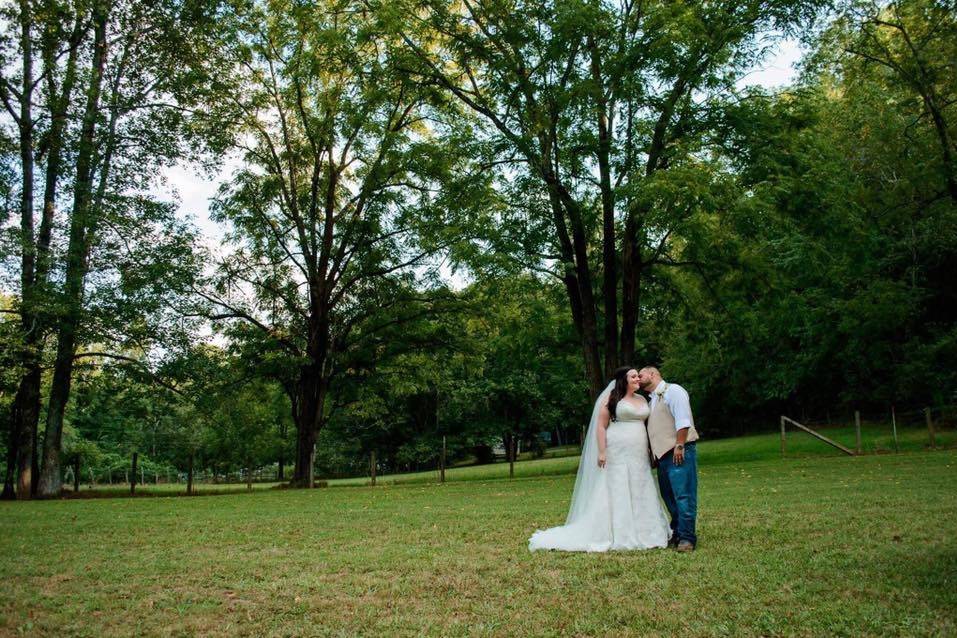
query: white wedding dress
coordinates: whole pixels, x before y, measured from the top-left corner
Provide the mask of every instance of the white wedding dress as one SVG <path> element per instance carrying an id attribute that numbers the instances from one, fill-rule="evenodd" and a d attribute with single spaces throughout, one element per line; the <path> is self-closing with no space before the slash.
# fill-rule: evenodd
<path id="1" fill-rule="evenodd" d="M 607 427 L 606 468 L 597 467 L 596 421 L 598 409 L 607 399 L 611 385 L 597 402 L 584 447 L 566 525 L 536 531 L 529 540 L 529 551 L 545 549 L 598 552 L 666 547 L 671 533 L 651 470 L 645 421 L 649 415 L 649 407 L 643 403 L 640 408 L 627 399 L 617 402 L 617 419 Z"/>

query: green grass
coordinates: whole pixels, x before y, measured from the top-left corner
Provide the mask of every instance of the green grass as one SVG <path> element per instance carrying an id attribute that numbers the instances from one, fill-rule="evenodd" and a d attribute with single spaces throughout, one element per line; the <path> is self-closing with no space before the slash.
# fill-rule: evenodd
<path id="1" fill-rule="evenodd" d="M 701 445 L 699 549 L 688 556 L 665 550 L 595 555 L 527 552 L 530 532 L 563 521 L 574 476 L 564 475 L 514 480 L 310 490 L 267 490 L 208 498 L 143 498 L 0 503 L 0 635 L 77 636 L 148 635 L 171 636 L 605 635 L 718 636 L 759 635 L 881 635 L 924 636 L 957 634 L 957 450 L 854 457 L 809 455 L 801 458 L 744 460 L 764 448 L 756 438 L 733 463 L 733 442 Z"/>

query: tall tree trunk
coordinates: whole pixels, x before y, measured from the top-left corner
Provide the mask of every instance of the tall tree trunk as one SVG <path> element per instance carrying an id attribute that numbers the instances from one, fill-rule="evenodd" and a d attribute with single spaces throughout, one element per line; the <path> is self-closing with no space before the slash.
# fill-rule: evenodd
<path id="1" fill-rule="evenodd" d="M 640 311 L 640 288 L 643 266 L 641 251 L 641 246 L 638 235 L 640 231 L 638 219 L 640 213 L 630 208 L 626 221 L 623 242 L 622 312 L 622 320 L 620 344 L 621 352 L 621 360 L 624 365 L 640 365 L 641 362 L 636 361 L 636 333 L 637 323 Z"/>
<path id="2" fill-rule="evenodd" d="M 31 497 L 36 497 L 38 493 L 38 488 L 39 482 L 37 479 L 40 475 L 39 457 L 38 452 L 39 448 L 38 437 L 38 427 L 29 428 L 31 440 L 30 446 L 31 450 L 30 465 L 32 478 L 30 488 Z"/>
<path id="3" fill-rule="evenodd" d="M 596 397 L 603 387 L 600 362 L 600 357 L 597 344 L 597 337 L 594 332 L 595 323 L 594 318 L 586 325 L 581 289 L 574 265 L 574 257 L 571 251 L 571 246 L 569 241 L 567 255 L 563 254 L 563 260 L 565 264 L 565 271 L 562 276 L 570 306 L 574 326 L 580 340 L 588 383 L 591 396 Z M 552 198 L 552 206 L 554 215 L 559 218 L 563 218 L 562 207 L 555 194 Z"/>
<path id="4" fill-rule="evenodd" d="M 80 43 L 84 35 L 84 16 L 79 12 L 75 19 L 73 30 L 69 40 L 69 51 L 62 86 L 57 90 L 55 78 L 57 47 L 59 42 L 49 37 L 45 38 L 43 56 L 48 88 L 47 95 L 51 117 L 50 129 L 47 137 L 48 143 L 43 212 L 37 242 L 36 287 L 39 293 L 44 293 L 51 264 L 50 246 L 56 203 L 56 194 L 62 167 L 64 135 L 68 119 L 68 112 L 76 82 L 77 59 Z"/>
<path id="5" fill-rule="evenodd" d="M 16 496 L 16 492 L 14 486 L 16 479 L 16 475 L 18 444 L 19 431 L 14 429 L 16 421 L 14 419 L 14 408 L 12 405 L 7 420 L 9 427 L 7 452 L 6 463 L 6 470 L 4 478 L 4 487 L 0 499 L 5 500 L 13 500 Z"/>
<path id="6" fill-rule="evenodd" d="M 298 412 L 295 419 L 297 430 L 297 449 L 292 482 L 301 488 L 308 485 L 310 467 L 312 462 L 312 454 L 322 423 L 324 404 L 328 380 L 322 376 L 322 363 L 311 363 L 302 368 L 299 386 Z"/>
<path id="7" fill-rule="evenodd" d="M 620 365 L 618 345 L 618 314 L 617 299 L 618 291 L 616 234 L 614 212 L 615 201 L 611 178 L 610 152 L 611 148 L 611 135 L 607 100 L 602 73 L 600 53 L 596 42 L 593 36 L 589 36 L 588 40 L 591 62 L 591 69 L 596 101 L 596 113 L 598 136 L 597 154 L 602 211 L 603 296 L 604 312 L 604 378 L 611 379 L 615 369 Z"/>
<path id="8" fill-rule="evenodd" d="M 34 472 L 33 454 L 34 430 L 21 425 L 31 422 L 32 414 L 38 412 L 40 400 L 39 394 L 41 370 L 39 365 L 31 365 L 28 375 L 23 378 L 13 403 L 10 422 L 12 427 L 17 427 L 18 438 L 14 448 L 16 452 L 16 470 L 17 474 L 16 487 L 17 498 L 24 499 L 30 498 L 33 494 Z"/>
<path id="9" fill-rule="evenodd" d="M 22 79 L 20 100 L 19 129 L 19 141 L 22 173 L 20 206 L 21 222 L 21 295 L 26 297 L 32 288 L 36 260 L 35 248 L 33 202 L 34 196 L 34 162 L 32 104 L 33 82 L 32 65 L 33 61 L 32 48 L 32 10 L 30 0 L 20 0 L 20 23 L 22 58 Z M 34 326 L 26 325 L 27 333 Z"/>
<path id="10" fill-rule="evenodd" d="M 21 268 L 21 325 L 24 342 L 23 354 L 25 374 L 19 386 L 10 415 L 10 450 L 16 469 L 16 495 L 22 499 L 31 497 L 33 485 L 34 429 L 29 426 L 34 398 L 33 388 L 29 385 L 39 370 L 35 348 L 38 326 L 34 315 L 32 294 L 35 266 L 35 247 L 33 206 L 34 190 L 34 165 L 32 99 L 33 86 L 32 9 L 30 0 L 21 0 L 19 4 L 20 34 L 22 58 L 22 78 L 18 127 L 21 164 L 20 230 Z M 5 483 L 3 495 L 10 498 L 14 477 L 9 475 L 10 483 Z"/>
<path id="11" fill-rule="evenodd" d="M 107 187 L 115 144 L 115 136 L 119 112 L 119 84 L 125 75 L 132 43 L 138 31 L 131 31 L 126 38 L 111 88 L 109 122 L 103 143 L 104 153 L 99 157 L 94 128 L 90 129 L 93 153 L 88 165 L 83 167 L 86 184 L 84 188 L 85 220 L 80 239 L 81 257 L 76 275 L 77 289 L 70 290 L 70 254 L 68 253 L 67 291 L 69 308 L 75 310 L 62 319 L 59 343 L 63 342 L 63 324 L 70 333 L 70 357 L 68 379 L 59 412 L 59 418 L 53 421 L 47 419 L 43 453 L 44 461 L 39 483 L 41 493 L 48 492 L 50 496 L 58 493 L 60 488 L 60 458 L 62 442 L 62 422 L 66 404 L 68 402 L 72 375 L 72 358 L 75 353 L 75 336 L 82 312 L 83 286 L 88 269 L 87 265 L 90 249 Z M 99 31 L 94 43 L 98 52 L 102 51 L 103 60 L 99 70 L 100 74 L 94 113 L 99 110 L 99 96 L 103 69 L 107 55 L 105 35 L 105 28 L 109 18 L 108 1 L 103 4 L 103 46 L 99 46 Z M 99 169 L 97 192 L 92 196 L 93 174 Z M 82 174 L 79 159 L 77 165 L 77 178 Z M 74 218 L 79 199 L 74 200 Z M 61 353 L 58 348 L 57 358 L 59 362 Z M 71 247 L 73 237 L 71 224 Z"/>
<path id="12" fill-rule="evenodd" d="M 50 247 L 55 210 L 56 191 L 62 160 L 63 133 L 66 125 L 67 112 L 75 83 L 79 40 L 82 36 L 82 21 L 78 15 L 69 43 L 70 47 L 63 86 L 58 92 L 54 81 L 56 42 L 45 37 L 43 51 L 48 88 L 47 98 L 51 115 L 51 126 L 47 136 L 47 165 L 46 169 L 43 212 L 34 251 L 31 280 L 23 280 L 23 298 L 24 318 L 29 321 L 30 327 L 25 333 L 25 364 L 26 372 L 21 380 L 18 395 L 23 401 L 15 412 L 19 422 L 11 426 L 19 428 L 22 442 L 28 431 L 31 474 L 30 491 L 35 495 L 38 491 L 38 461 L 37 434 L 40 410 L 42 376 L 41 365 L 46 327 L 46 315 L 41 306 L 47 294 L 47 279 L 51 266 Z M 25 452 L 21 461 L 26 462 Z"/>
<path id="13" fill-rule="evenodd" d="M 59 317 L 57 349 L 47 413 L 43 474 L 41 480 L 40 496 L 54 496 L 60 492 L 60 454 L 64 413 L 70 394 L 77 333 L 80 321 L 84 281 L 88 265 L 90 236 L 93 223 L 92 196 L 92 174 L 95 149 L 95 127 L 99 108 L 102 83 L 107 51 L 107 36 L 108 8 L 105 2 L 97 2 L 94 6 L 94 53 L 91 63 L 91 76 L 79 142 L 79 150 L 76 163 L 76 173 L 64 288 L 64 308 Z"/>
<path id="14" fill-rule="evenodd" d="M 597 396 L 604 387 L 605 379 L 602 368 L 598 336 L 598 325 L 595 300 L 591 282 L 591 274 L 588 262 L 587 242 L 585 236 L 585 232 L 580 215 L 576 212 L 571 215 L 573 243 L 575 250 L 576 277 L 578 284 L 582 310 L 582 340 L 586 363 L 586 373 L 588 377 L 592 396 Z"/>
<path id="15" fill-rule="evenodd" d="M 564 265 L 563 279 L 569 299 L 574 323 L 580 337 L 586 372 L 591 396 L 596 398 L 605 385 L 598 340 L 596 309 L 591 283 L 591 275 L 587 261 L 587 244 L 580 216 L 575 214 L 574 204 L 567 195 L 563 197 L 558 179 L 550 164 L 551 145 L 546 136 L 542 135 L 539 139 L 543 157 L 541 172 L 547 188 L 554 222 Z M 571 212 L 572 230 L 570 234 L 565 211 Z"/>
<path id="16" fill-rule="evenodd" d="M 3 498 L 11 498 L 21 432 L 31 432 L 31 478 L 36 477 L 35 464 L 37 453 L 34 444 L 39 420 L 41 393 L 41 366 L 47 317 L 41 306 L 48 293 L 47 280 L 51 265 L 50 245 L 55 214 L 55 197 L 62 161 L 63 134 L 67 119 L 67 114 L 76 78 L 76 63 L 80 41 L 84 32 L 82 15 L 77 15 L 69 42 L 69 50 L 63 84 L 59 91 L 56 85 L 56 58 L 59 41 L 50 35 L 51 28 L 44 33 L 43 47 L 44 71 L 47 81 L 47 102 L 51 117 L 50 129 L 45 137 L 47 159 L 43 211 L 34 251 L 35 265 L 24 271 L 35 270 L 31 281 L 22 279 L 22 315 L 30 327 L 25 330 L 24 373 L 18 388 L 19 408 L 10 413 L 18 420 L 10 422 L 11 441 L 9 448 L 8 472 L 5 478 Z M 31 491 L 34 487 L 35 481 L 31 481 Z"/>
<path id="17" fill-rule="evenodd" d="M 642 258 L 639 234 L 642 229 L 642 222 L 649 211 L 646 204 L 630 203 L 626 223 L 623 251 L 623 301 L 621 339 L 621 360 L 631 365 L 639 365 L 634 359 L 635 355 L 637 322 L 640 311 L 640 285 L 643 268 L 647 265 Z M 676 105 L 691 85 L 689 74 L 683 74 L 676 81 L 670 90 L 654 127 L 644 171 L 646 177 L 651 177 L 660 166 L 665 149 L 668 130 Z"/>

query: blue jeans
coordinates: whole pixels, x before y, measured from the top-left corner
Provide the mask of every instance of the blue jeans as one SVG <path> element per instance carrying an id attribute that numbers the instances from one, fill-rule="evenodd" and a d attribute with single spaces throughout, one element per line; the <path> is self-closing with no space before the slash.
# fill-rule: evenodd
<path id="1" fill-rule="evenodd" d="M 696 545 L 695 527 L 697 507 L 697 471 L 695 443 L 687 443 L 684 450 L 684 459 L 682 465 L 676 465 L 673 460 L 673 451 L 669 452 L 658 461 L 658 479 L 661 495 L 671 517 L 670 523 L 672 535 L 679 541 L 687 541 Z"/>

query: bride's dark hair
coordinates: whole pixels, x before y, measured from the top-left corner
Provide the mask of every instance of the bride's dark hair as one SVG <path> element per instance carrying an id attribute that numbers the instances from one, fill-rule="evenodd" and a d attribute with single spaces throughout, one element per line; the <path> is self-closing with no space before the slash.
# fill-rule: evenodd
<path id="1" fill-rule="evenodd" d="M 615 384 L 610 394 L 607 406 L 613 422 L 617 419 L 616 412 L 617 403 L 627 394 L 627 389 L 628 385 L 627 376 L 628 372 L 636 368 L 632 366 L 624 366 L 617 369 L 614 374 L 614 380 Z"/>

